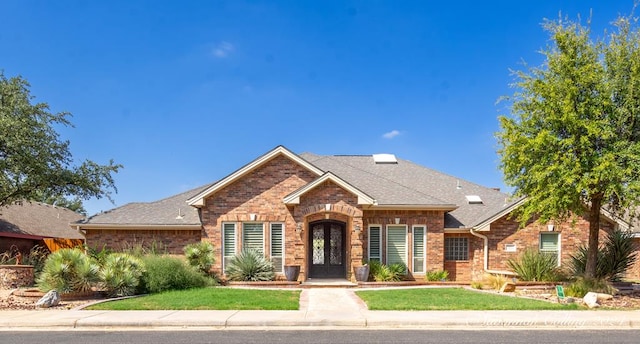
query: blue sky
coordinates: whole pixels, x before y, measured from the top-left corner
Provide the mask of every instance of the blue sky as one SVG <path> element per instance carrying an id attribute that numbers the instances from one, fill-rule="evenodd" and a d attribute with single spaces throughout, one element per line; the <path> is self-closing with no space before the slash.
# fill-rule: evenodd
<path id="1" fill-rule="evenodd" d="M 62 138 L 70 140 L 72 153 L 77 160 L 89 159 L 105 164 L 110 158 L 125 166 L 116 176 L 115 206 L 106 200 L 90 200 L 84 203 L 89 215 L 131 202 L 153 201 L 215 181 L 280 144 L 298 153 L 337 154 L 395 153 L 398 157 L 486 186 L 506 188 L 499 170 L 494 133 L 499 130 L 497 116 L 508 112 L 503 104 L 495 104 L 500 96 L 512 94 L 510 69 L 520 69 L 522 60 L 534 66 L 543 62 L 538 51 L 550 42 L 540 25 L 544 18 L 556 19 L 560 12 L 574 19 L 579 15 L 585 20 L 592 11 L 592 30 L 599 35 L 618 14 L 629 14 L 633 1 L 261 1 L 51 1 L 3 0 L 0 28 L 0 66 L 6 77 L 21 75 L 31 83 L 36 100 L 49 103 L 52 111 L 70 111 L 75 128 L 60 128 Z"/>

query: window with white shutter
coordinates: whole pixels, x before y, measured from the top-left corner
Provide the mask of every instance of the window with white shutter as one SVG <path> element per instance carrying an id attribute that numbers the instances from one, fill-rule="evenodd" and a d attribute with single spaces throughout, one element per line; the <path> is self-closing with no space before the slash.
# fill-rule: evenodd
<path id="1" fill-rule="evenodd" d="M 369 227 L 368 246 L 369 261 L 381 261 L 381 227 L 376 225 Z"/>
<path id="2" fill-rule="evenodd" d="M 407 229 L 405 225 L 388 225 L 387 228 L 387 257 L 386 264 L 390 265 L 398 263 L 401 263 L 407 266 Z"/>
<path id="3" fill-rule="evenodd" d="M 235 223 L 223 223 L 223 236 L 222 240 L 223 264 L 223 270 L 225 272 L 228 261 L 235 256 L 236 252 L 236 227 Z"/>
<path id="4" fill-rule="evenodd" d="M 243 239 L 242 246 L 243 250 L 256 250 L 264 254 L 264 228 L 263 223 L 243 223 Z"/>
<path id="5" fill-rule="evenodd" d="M 420 273 L 425 273 L 425 236 L 426 230 L 425 226 L 413 226 L 413 272 Z"/>
<path id="6" fill-rule="evenodd" d="M 283 272 L 284 254 L 284 224 L 280 223 L 272 223 L 270 226 L 270 257 L 272 262 L 274 266 L 275 272 Z"/>

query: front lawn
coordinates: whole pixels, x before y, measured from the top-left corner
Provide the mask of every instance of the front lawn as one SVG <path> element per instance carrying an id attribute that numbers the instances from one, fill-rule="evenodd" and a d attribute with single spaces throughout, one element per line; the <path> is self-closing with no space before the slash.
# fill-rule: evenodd
<path id="1" fill-rule="evenodd" d="M 414 289 L 401 289 L 357 291 L 356 293 L 368 306 L 370 310 L 497 310 L 570 310 L 579 309 L 579 305 L 573 304 L 565 305 L 523 298 L 506 296 L 473 291 L 460 288 L 418 288 Z"/>
<path id="2" fill-rule="evenodd" d="M 300 290 L 276 290 L 242 289 L 219 287 L 171 291 L 128 299 L 106 302 L 87 307 L 88 310 L 299 310 Z"/>

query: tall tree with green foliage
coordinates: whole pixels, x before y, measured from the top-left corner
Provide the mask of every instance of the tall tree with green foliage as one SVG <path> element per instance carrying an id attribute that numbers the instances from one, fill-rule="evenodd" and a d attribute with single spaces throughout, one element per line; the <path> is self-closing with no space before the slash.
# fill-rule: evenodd
<path id="1" fill-rule="evenodd" d="M 562 20 L 544 22 L 544 27 L 551 37 L 551 44 L 541 52 L 546 58 L 541 66 L 515 72 L 514 95 L 505 98 L 509 105 L 511 115 L 499 117 L 501 129 L 497 134 L 501 167 L 507 184 L 514 187 L 515 196 L 526 196 L 527 200 L 519 209 L 518 215 L 522 225 L 538 215 L 541 222 L 568 219 L 572 214 L 585 215 L 590 221 L 587 262 L 585 272 L 588 277 L 595 276 L 601 214 L 603 206 L 615 216 L 622 216 L 625 210 L 633 210 L 639 204 L 640 196 L 640 33 L 635 19 L 629 16 L 617 18 L 612 25 L 612 33 L 593 39 L 589 27 L 574 21 Z"/>
<path id="2" fill-rule="evenodd" d="M 75 196 L 84 199 L 105 197 L 110 198 L 111 193 L 116 191 L 113 176 L 122 166 L 111 161 L 106 166 L 87 160 L 78 165 L 74 165 L 72 155 L 69 149 L 69 141 L 61 141 L 54 125 L 71 126 L 68 112 L 51 113 L 47 103 L 31 103 L 35 99 L 30 93 L 30 84 L 20 76 L 8 78 L 0 70 L 0 207 L 25 200 L 32 200 L 44 195 L 51 195 L 55 197 Z"/>

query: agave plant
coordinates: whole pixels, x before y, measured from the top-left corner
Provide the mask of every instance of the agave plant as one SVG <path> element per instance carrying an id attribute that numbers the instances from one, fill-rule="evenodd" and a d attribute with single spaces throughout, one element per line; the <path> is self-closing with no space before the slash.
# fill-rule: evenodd
<path id="1" fill-rule="evenodd" d="M 630 232 L 624 232 L 620 230 L 615 230 L 608 234 L 605 242 L 599 249 L 597 253 L 596 279 L 605 279 L 611 281 L 618 281 L 622 279 L 627 269 L 631 267 L 637 259 L 637 256 Z M 587 257 L 588 248 L 584 246 L 579 248 L 577 252 L 571 256 L 571 271 L 574 275 L 579 276 L 583 275 L 585 270 Z"/>
<path id="2" fill-rule="evenodd" d="M 210 242 L 202 241 L 201 242 L 188 245 L 184 248 L 184 252 L 188 262 L 193 267 L 197 269 L 205 274 L 208 274 L 214 262 L 214 247 Z"/>
<path id="3" fill-rule="evenodd" d="M 62 249 L 50 254 L 45 263 L 42 271 L 37 281 L 38 288 L 42 291 L 48 291 L 54 289 L 61 293 L 82 292 L 90 292 L 99 280 L 99 267 L 92 259 L 79 249 L 75 248 L 73 249 Z"/>
<path id="4" fill-rule="evenodd" d="M 273 264 L 258 250 L 243 250 L 231 259 L 226 269 L 226 273 L 229 280 L 236 281 L 268 281 L 273 280 L 275 276 Z"/>
<path id="5" fill-rule="evenodd" d="M 523 252 L 521 256 L 516 259 L 511 259 L 507 260 L 507 264 L 518 276 L 522 281 L 552 281 L 557 280 L 558 273 L 557 260 L 556 256 L 544 253 L 534 249 L 528 249 Z"/>
<path id="6" fill-rule="evenodd" d="M 102 281 L 102 286 L 109 296 L 116 297 L 135 295 L 140 279 L 144 271 L 144 265 L 141 259 L 126 253 L 111 253 L 104 259 L 104 263 L 100 272 L 100 278 Z"/>

